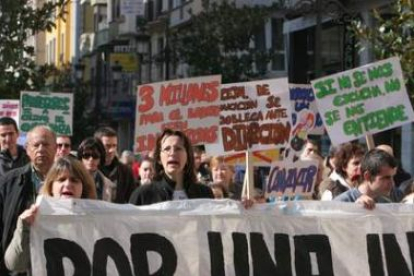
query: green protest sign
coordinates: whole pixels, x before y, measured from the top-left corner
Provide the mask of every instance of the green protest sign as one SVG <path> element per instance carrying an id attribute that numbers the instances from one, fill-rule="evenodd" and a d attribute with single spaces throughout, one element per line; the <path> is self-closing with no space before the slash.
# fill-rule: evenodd
<path id="1" fill-rule="evenodd" d="M 20 97 L 20 130 L 23 132 L 27 132 L 34 127 L 38 125 L 48 125 L 56 134 L 67 135 L 72 135 L 73 129 L 72 130 L 73 107 L 73 94 L 67 93 L 54 93 L 34 92 L 22 91 Z"/>
<path id="2" fill-rule="evenodd" d="M 394 57 L 389 59 L 384 60 L 363 66 L 358 68 L 333 75 L 312 81 L 312 85 L 320 114 L 333 144 L 339 144 L 356 139 L 368 134 L 373 134 L 403 125 L 414 120 L 414 113 L 407 94 L 403 78 L 400 62 L 398 58 Z"/>

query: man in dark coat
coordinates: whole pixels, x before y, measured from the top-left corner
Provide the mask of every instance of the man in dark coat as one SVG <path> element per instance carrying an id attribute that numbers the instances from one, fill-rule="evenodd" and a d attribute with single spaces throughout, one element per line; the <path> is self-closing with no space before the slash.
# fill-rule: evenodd
<path id="1" fill-rule="evenodd" d="M 116 196 L 114 202 L 117 203 L 128 203 L 130 197 L 133 191 L 136 187 L 134 178 L 131 169 L 127 166 L 121 163 L 116 155 L 117 155 L 118 139 L 117 134 L 115 130 L 109 127 L 102 127 L 96 131 L 94 136 L 102 142 L 105 148 L 106 154 L 105 166 L 103 166 L 102 171 L 106 177 L 116 184 Z"/>
<path id="2" fill-rule="evenodd" d="M 19 136 L 18 128 L 15 120 L 9 117 L 1 117 L 0 120 L 0 176 L 2 176 L 9 171 L 13 169 L 21 167 L 28 163 L 29 159 L 24 148 L 16 143 Z"/>
<path id="3" fill-rule="evenodd" d="M 26 144 L 27 153 L 30 159 L 30 163 L 22 167 L 13 170 L 0 177 L 0 235 L 1 239 L 0 248 L 0 253 L 2 257 L 0 260 L 0 276 L 24 276 L 29 274 L 23 273 L 16 273 L 8 271 L 4 264 L 3 257 L 6 250 L 12 238 L 16 225 L 18 216 L 26 209 L 34 203 L 37 195 L 49 170 L 53 164 L 56 152 L 56 137 L 52 130 L 45 126 L 37 126 L 28 132 Z"/>

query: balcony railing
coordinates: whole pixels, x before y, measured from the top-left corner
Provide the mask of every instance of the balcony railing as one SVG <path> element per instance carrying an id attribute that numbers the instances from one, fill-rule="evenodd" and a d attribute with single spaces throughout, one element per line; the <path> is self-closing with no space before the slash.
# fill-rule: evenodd
<path id="1" fill-rule="evenodd" d="M 108 28 L 100 30 L 96 33 L 94 43 L 95 41 L 94 48 L 95 49 L 102 46 L 107 45 L 109 42 L 109 29 Z"/>
<path id="2" fill-rule="evenodd" d="M 95 34 L 93 33 L 82 33 L 80 37 L 80 43 L 79 48 L 81 56 L 84 56 L 90 54 L 93 50 L 94 45 L 95 41 Z"/>
<path id="3" fill-rule="evenodd" d="M 91 6 L 100 5 L 105 5 L 107 4 L 107 0 L 91 0 Z"/>

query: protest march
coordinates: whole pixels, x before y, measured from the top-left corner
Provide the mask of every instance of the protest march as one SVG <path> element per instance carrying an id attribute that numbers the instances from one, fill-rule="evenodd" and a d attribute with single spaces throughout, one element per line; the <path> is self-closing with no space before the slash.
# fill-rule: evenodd
<path id="1" fill-rule="evenodd" d="M 256 275 L 414 275 L 414 178 L 405 171 L 390 145 L 373 143 L 373 135 L 414 121 L 414 112 L 408 96 L 399 59 L 395 57 L 313 80 L 308 85 L 289 83 L 287 77 L 235 83 L 223 83 L 220 74 L 137 85 L 136 95 L 134 147 L 119 153 L 120 133 L 110 126 L 98 126 L 93 136 L 86 137 L 77 145 L 71 144 L 75 135 L 73 118 L 75 101 L 73 93 L 21 91 L 20 100 L 0 100 L 0 178 L 1 250 L 0 275 L 127 275 L 199 275 L 203 276 Z M 323 155 L 319 141 L 324 134 L 330 141 L 329 154 Z M 24 143 L 17 143 L 20 136 Z"/>

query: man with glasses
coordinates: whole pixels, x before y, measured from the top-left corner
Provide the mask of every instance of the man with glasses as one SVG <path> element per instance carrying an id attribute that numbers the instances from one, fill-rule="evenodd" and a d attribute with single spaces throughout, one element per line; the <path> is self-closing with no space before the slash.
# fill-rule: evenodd
<path id="1" fill-rule="evenodd" d="M 127 166 L 121 163 L 118 158 L 117 155 L 118 138 L 115 130 L 109 127 L 102 127 L 95 132 L 94 137 L 100 140 L 104 146 L 106 154 L 105 159 L 105 163 L 103 167 L 102 166 L 102 171 L 106 177 L 110 179 L 116 186 L 116 196 L 113 202 L 118 203 L 128 203 L 131 195 L 136 186 L 134 178 L 131 169 Z"/>
<path id="2" fill-rule="evenodd" d="M 15 120 L 9 117 L 1 117 L 0 120 L 0 176 L 4 175 L 4 174 L 13 169 L 21 167 L 28 163 L 29 159 L 24 148 L 16 143 L 19 136 L 18 128 Z"/>
<path id="3" fill-rule="evenodd" d="M 0 235 L 1 239 L 0 248 L 0 254 L 3 256 L 12 238 L 17 223 L 17 219 L 20 214 L 34 203 L 45 178 L 49 170 L 53 165 L 56 152 L 56 135 L 48 126 L 36 126 L 27 133 L 26 148 L 27 154 L 30 159 L 30 163 L 24 166 L 11 171 L 0 177 Z M 4 264 L 3 258 L 0 259 L 0 276 L 19 275 L 28 275 L 25 273 L 18 274 L 8 271 Z"/>
<path id="4" fill-rule="evenodd" d="M 57 136 L 56 140 L 57 148 L 55 159 L 57 159 L 61 157 L 69 155 L 71 150 L 71 140 L 69 136 L 63 135 L 59 135 L 61 136 Z"/>

